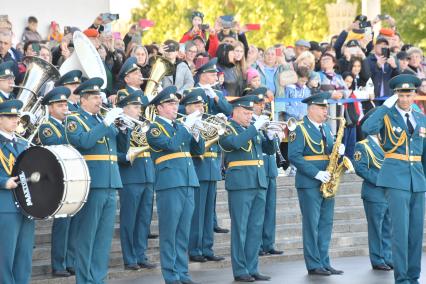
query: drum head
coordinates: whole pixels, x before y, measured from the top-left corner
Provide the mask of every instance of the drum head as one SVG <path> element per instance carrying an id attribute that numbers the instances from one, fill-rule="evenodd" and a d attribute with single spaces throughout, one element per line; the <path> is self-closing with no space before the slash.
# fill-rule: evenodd
<path id="1" fill-rule="evenodd" d="M 19 155 L 13 170 L 13 176 L 17 176 L 23 173 L 28 180 L 34 172 L 40 173 L 40 178 L 38 182 L 27 182 L 28 190 L 20 184 L 14 191 L 15 200 L 19 205 L 23 213 L 35 219 L 44 219 L 52 216 L 59 207 L 63 198 L 64 186 L 64 178 L 61 166 L 55 155 L 47 149 L 39 146 L 35 146 L 28 149 Z"/>

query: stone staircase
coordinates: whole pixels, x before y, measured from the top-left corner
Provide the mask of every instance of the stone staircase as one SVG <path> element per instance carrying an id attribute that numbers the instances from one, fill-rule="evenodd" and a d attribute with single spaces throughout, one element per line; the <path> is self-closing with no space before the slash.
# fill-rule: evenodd
<path id="1" fill-rule="evenodd" d="M 336 200 L 334 219 L 334 227 L 330 253 L 332 257 L 363 255 L 368 255 L 367 240 L 367 226 L 361 199 L 360 200 L 361 179 L 352 173 L 343 178 Z M 277 182 L 277 212 L 276 247 L 286 252 L 281 256 L 269 256 L 261 257 L 261 263 L 299 259 L 303 258 L 301 216 L 293 177 L 287 177 L 279 176 Z M 32 283 L 75 283 L 75 277 L 52 279 L 50 267 L 50 236 L 52 220 L 36 221 L 36 228 L 35 247 L 33 255 L 33 272 Z M 119 236 L 118 209 L 114 237 L 111 250 L 109 278 L 136 278 L 148 272 L 144 271 L 135 272 L 124 271 Z M 230 266 L 230 234 L 215 234 L 215 254 L 226 256 L 226 260 L 218 263 L 211 262 L 203 263 L 190 263 L 190 270 L 201 268 L 217 268 Z M 230 219 L 228 211 L 227 196 L 223 182 L 218 184 L 217 206 L 218 222 L 223 227 L 230 228 Z M 159 263 L 159 240 L 149 240 L 149 248 L 147 254 L 151 261 Z M 158 232 L 156 209 L 155 208 L 151 228 L 152 232 Z"/>

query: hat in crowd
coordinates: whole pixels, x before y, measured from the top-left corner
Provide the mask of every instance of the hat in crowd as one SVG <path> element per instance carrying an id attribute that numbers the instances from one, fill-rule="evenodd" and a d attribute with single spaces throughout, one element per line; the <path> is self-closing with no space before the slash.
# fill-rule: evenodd
<path id="1" fill-rule="evenodd" d="M 97 29 L 91 28 L 90 29 L 86 29 L 83 33 L 88 37 L 91 38 L 95 38 L 99 36 L 99 33 Z"/>
<path id="2" fill-rule="evenodd" d="M 220 16 L 221 22 L 222 22 L 222 26 L 224 29 L 228 29 L 232 28 L 233 23 L 234 19 L 234 16 L 232 15 L 222 15 L 224 16 Z"/>
<path id="3" fill-rule="evenodd" d="M 255 69 L 253 68 L 249 68 L 247 71 L 247 82 L 249 83 L 256 77 L 260 77 L 260 76 L 259 72 Z"/>
<path id="4" fill-rule="evenodd" d="M 349 47 L 358 47 L 360 46 L 358 41 L 354 39 L 347 41 L 346 46 Z"/>
<path id="5" fill-rule="evenodd" d="M 295 43 L 296 46 L 300 46 L 305 47 L 309 49 L 311 48 L 311 46 L 310 42 L 309 42 L 305 40 L 301 39 L 302 40 L 297 40 Z"/>
<path id="6" fill-rule="evenodd" d="M 357 15 L 354 20 L 354 22 L 356 21 L 363 22 L 367 21 L 367 16 L 360 14 L 361 15 Z"/>
<path id="7" fill-rule="evenodd" d="M 379 36 L 379 38 L 378 36 L 375 44 L 378 45 L 376 44 L 386 43 L 384 44 L 389 45 L 389 43 L 387 39 L 381 36 Z"/>
<path id="8" fill-rule="evenodd" d="M 405 92 L 410 92 L 417 89 L 421 84 L 421 80 L 417 77 L 413 75 L 407 74 L 401 74 L 392 78 L 389 82 L 389 87 L 394 90 L 396 91 Z"/>
<path id="9" fill-rule="evenodd" d="M 80 84 L 74 91 L 75 94 L 79 94 L 82 95 L 88 93 L 97 93 L 101 91 L 101 88 L 104 82 L 103 78 L 95 77 L 93 78 L 89 79 Z"/>
<path id="10" fill-rule="evenodd" d="M 316 105 L 328 105 L 328 98 L 329 100 L 331 96 L 329 92 L 319 92 L 319 93 L 311 95 L 311 96 L 306 98 L 302 100 L 302 103 L 305 103 L 309 105 L 315 104 Z"/>
<path id="11" fill-rule="evenodd" d="M 55 86 L 63 86 L 69 84 L 80 84 L 81 82 L 82 72 L 79 70 L 71 70 L 60 77 L 60 78 L 55 84 Z"/>
<path id="12" fill-rule="evenodd" d="M 134 71 L 139 69 L 139 67 L 137 64 L 137 60 L 136 58 L 132 56 L 127 59 L 122 66 L 118 74 L 119 78 L 124 79 L 125 76 Z"/>
<path id="13" fill-rule="evenodd" d="M 212 58 L 214 59 L 209 60 L 206 64 L 202 65 L 197 71 L 198 74 L 209 73 L 216 73 L 218 72 L 217 67 L 217 58 Z"/>
<path id="14" fill-rule="evenodd" d="M 381 28 L 379 32 L 379 35 L 389 37 L 393 37 L 395 35 L 395 31 L 393 29 L 387 28 Z"/>
<path id="15" fill-rule="evenodd" d="M 237 107 L 242 107 L 246 109 L 251 110 L 253 109 L 254 103 L 257 99 L 258 101 L 258 97 L 254 95 L 247 95 L 238 98 L 230 102 L 233 106 L 234 108 Z"/>
<path id="16" fill-rule="evenodd" d="M 156 96 L 150 101 L 150 104 L 152 104 L 156 106 L 160 105 L 160 104 L 172 101 L 178 101 L 181 99 L 181 95 L 177 93 L 177 89 L 176 86 L 172 85 L 165 88 Z"/>
<path id="17" fill-rule="evenodd" d="M 141 105 L 142 103 L 142 101 L 141 96 L 143 95 L 142 91 L 138 90 L 136 90 L 136 91 L 126 96 L 124 96 L 118 97 L 117 106 L 121 108 L 122 108 L 128 105 Z"/>
<path id="18" fill-rule="evenodd" d="M 180 102 L 181 105 L 188 105 L 198 103 L 204 103 L 203 97 L 204 93 L 204 91 L 202 88 L 196 87 L 195 88 L 189 89 L 184 91 L 184 96 L 182 100 Z"/>
<path id="19" fill-rule="evenodd" d="M 192 19 L 196 17 L 200 17 L 203 21 L 204 15 L 202 12 L 197 11 L 193 11 L 191 16 L 191 20 Z"/>
<path id="20" fill-rule="evenodd" d="M 347 37 L 346 39 L 347 41 L 354 40 L 362 40 L 365 36 L 365 31 L 361 29 L 353 29 L 353 30 L 349 32 Z"/>
<path id="21" fill-rule="evenodd" d="M 71 93 L 71 92 L 68 88 L 63 86 L 58 86 L 60 87 L 56 87 L 51 90 L 43 97 L 42 102 L 41 100 L 42 105 L 48 105 L 57 102 L 66 102 Z"/>
<path id="22" fill-rule="evenodd" d="M 12 68 L 14 64 L 14 62 L 12 61 L 7 61 L 0 64 L 0 78 L 3 79 L 9 77 L 14 77 L 14 72 L 13 74 Z"/>
<path id="23" fill-rule="evenodd" d="M 316 51 L 323 52 L 323 49 L 318 42 L 314 41 L 310 41 L 310 51 Z"/>
<path id="24" fill-rule="evenodd" d="M 8 100 L 1 103 L 0 104 L 0 115 L 19 115 L 19 111 L 22 107 L 23 106 L 23 102 L 19 100 L 15 99 L 11 100 Z"/>
<path id="25" fill-rule="evenodd" d="M 259 87 L 255 89 L 249 91 L 247 95 L 250 96 L 255 96 L 254 101 L 255 103 L 259 103 L 265 100 L 266 96 L 267 88 L 265 87 Z"/>
<path id="26" fill-rule="evenodd" d="M 405 51 L 401 51 L 399 52 L 398 52 L 396 56 L 398 60 L 409 60 L 408 53 Z"/>
<path id="27" fill-rule="evenodd" d="M 169 39 L 165 41 L 164 44 L 165 45 L 167 46 L 167 49 L 164 50 L 167 52 L 171 52 L 178 51 L 179 49 L 179 43 L 173 40 Z"/>

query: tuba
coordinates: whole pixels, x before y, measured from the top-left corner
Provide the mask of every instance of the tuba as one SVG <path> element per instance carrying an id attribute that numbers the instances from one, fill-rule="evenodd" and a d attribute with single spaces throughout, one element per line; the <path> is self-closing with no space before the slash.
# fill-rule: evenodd
<path id="1" fill-rule="evenodd" d="M 326 169 L 331 175 L 329 182 L 322 184 L 320 190 L 324 198 L 332 198 L 336 195 L 340 182 L 341 178 L 345 170 L 353 170 L 353 166 L 352 163 L 348 157 L 344 156 L 341 162 L 339 164 L 339 149 L 342 142 L 344 132 L 345 124 L 345 119 L 342 117 L 331 118 L 331 119 L 340 120 L 340 126 L 336 138 L 336 140 L 331 153 L 329 163 Z"/>
<path id="2" fill-rule="evenodd" d="M 37 96 L 43 86 L 49 81 L 55 81 L 59 79 L 60 75 L 57 69 L 52 65 L 46 61 L 40 58 L 27 56 L 23 61 L 27 67 L 27 71 L 26 71 L 22 86 L 13 86 L 20 89 L 17 98 L 23 102 L 20 121 L 16 132 L 23 137 L 31 141 L 37 133 L 38 128 L 43 122 L 47 114 L 46 108 L 41 105 L 42 96 Z"/>
<path id="3" fill-rule="evenodd" d="M 167 59 L 159 56 L 155 58 L 155 61 L 151 70 L 151 73 L 146 86 L 144 93 L 147 96 L 152 98 L 156 96 L 158 92 L 158 87 L 162 79 L 166 76 L 171 76 L 174 72 L 174 68 L 175 70 L 174 64 Z M 145 116 L 148 120 L 153 121 L 155 114 L 155 110 L 153 106 L 148 106 L 145 110 Z"/>

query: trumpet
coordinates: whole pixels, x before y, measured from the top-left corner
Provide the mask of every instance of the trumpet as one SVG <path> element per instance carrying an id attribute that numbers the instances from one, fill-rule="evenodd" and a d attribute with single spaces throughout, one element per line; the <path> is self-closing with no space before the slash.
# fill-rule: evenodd
<path id="1" fill-rule="evenodd" d="M 123 113 L 116 121 L 116 125 L 124 126 L 129 129 L 133 129 L 136 127 L 134 126 L 139 126 L 141 131 L 141 132 L 145 133 L 149 130 L 151 123 L 149 120 L 141 121 L 137 119 L 131 117 Z M 107 111 L 107 112 L 111 110 L 111 108 L 107 108 L 101 105 L 100 108 L 105 111 Z"/>

